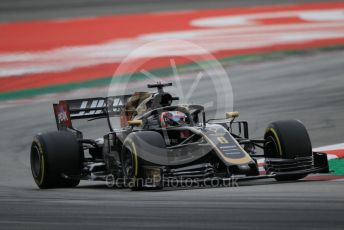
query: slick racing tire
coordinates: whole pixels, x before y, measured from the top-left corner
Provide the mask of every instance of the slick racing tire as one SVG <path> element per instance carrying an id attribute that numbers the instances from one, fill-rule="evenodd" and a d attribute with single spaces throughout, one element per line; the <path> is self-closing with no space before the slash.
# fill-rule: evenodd
<path id="1" fill-rule="evenodd" d="M 141 148 L 146 148 L 153 147 L 160 149 L 165 149 L 166 147 L 165 141 L 159 133 L 152 131 L 141 131 L 129 134 L 123 143 L 121 154 L 121 162 L 123 173 L 124 178 L 126 182 L 126 186 L 130 188 L 131 190 L 136 191 L 146 189 L 144 188 L 143 167 L 143 161 L 140 157 L 140 152 Z M 154 188 L 157 189 L 162 189 L 162 185 Z"/>
<path id="2" fill-rule="evenodd" d="M 76 138 L 72 133 L 65 131 L 56 131 L 36 135 L 33 140 L 31 147 L 30 159 L 32 175 L 38 187 L 42 189 L 53 188 L 69 188 L 76 187 L 79 183 L 81 179 L 72 179 L 63 177 L 64 175 L 73 176 L 78 176 L 81 174 L 82 156 L 80 146 Z"/>
<path id="3" fill-rule="evenodd" d="M 271 123 L 267 128 L 264 137 L 267 142 L 266 142 L 264 150 L 264 155 L 268 158 L 275 158 L 294 159 L 298 157 L 312 157 L 312 147 L 310 139 L 307 131 L 304 125 L 300 121 L 296 120 L 285 120 Z M 279 181 L 296 180 L 304 178 L 308 174 L 289 175 L 277 176 L 275 179 Z"/>

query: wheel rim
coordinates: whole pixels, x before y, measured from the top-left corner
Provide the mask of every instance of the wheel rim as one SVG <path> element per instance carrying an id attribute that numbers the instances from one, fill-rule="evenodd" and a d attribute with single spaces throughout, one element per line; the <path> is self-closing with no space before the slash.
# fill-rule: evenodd
<path id="1" fill-rule="evenodd" d="M 41 155 L 40 155 L 38 147 L 35 145 L 34 145 L 31 150 L 31 167 L 33 175 L 36 178 L 38 178 L 40 174 L 41 170 Z"/>
<path id="2" fill-rule="evenodd" d="M 123 168 L 124 175 L 128 178 L 131 178 L 133 174 L 133 161 L 131 151 L 128 149 L 126 149 L 123 155 L 123 160 L 122 158 L 123 164 L 122 162 Z"/>
<path id="3" fill-rule="evenodd" d="M 275 140 L 272 136 L 268 136 L 266 139 L 267 141 L 265 147 L 265 155 L 268 156 L 278 156 L 278 149 L 277 144 Z"/>

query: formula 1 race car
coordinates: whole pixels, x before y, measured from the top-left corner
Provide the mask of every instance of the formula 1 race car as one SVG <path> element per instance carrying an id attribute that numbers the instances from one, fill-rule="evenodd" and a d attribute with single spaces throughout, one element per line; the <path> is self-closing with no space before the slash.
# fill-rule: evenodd
<path id="1" fill-rule="evenodd" d="M 311 142 L 306 129 L 300 121 L 294 120 L 287 120 L 274 122 L 268 125 L 263 139 L 249 139 L 248 122 L 236 120 L 239 112 L 227 112 L 224 119 L 207 119 L 203 106 L 197 105 L 172 104 L 179 99 L 164 91 L 164 87 L 173 85 L 169 83 L 163 84 L 159 82 L 148 86 L 148 88 L 157 88 L 157 92 L 152 93 L 144 92 L 137 92 L 133 94 L 99 98 L 91 98 L 75 100 L 65 100 L 53 105 L 58 131 L 38 134 L 33 139 L 30 156 L 32 175 L 39 188 L 76 187 L 81 180 L 89 180 L 116 181 L 116 185 L 127 186 L 134 190 L 149 188 L 161 189 L 165 186 L 171 186 L 171 181 L 181 183 L 188 181 L 194 184 L 204 184 L 214 180 L 219 181 L 224 184 L 232 179 L 241 180 L 265 178 L 274 178 L 279 181 L 302 179 L 310 173 L 329 173 L 327 154 L 312 152 Z M 77 119 L 87 119 L 92 120 L 102 118 L 107 119 L 109 130 L 101 139 L 85 139 L 82 132 L 73 127 L 72 120 Z M 257 159 L 264 159 L 265 173 L 260 172 Z M 114 129 L 112 119 L 118 117 L 121 128 Z"/>

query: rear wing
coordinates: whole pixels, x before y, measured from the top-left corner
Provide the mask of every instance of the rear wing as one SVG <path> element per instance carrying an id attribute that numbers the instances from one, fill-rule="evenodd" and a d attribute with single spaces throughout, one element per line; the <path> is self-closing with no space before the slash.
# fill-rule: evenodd
<path id="1" fill-rule="evenodd" d="M 62 100 L 57 104 L 53 104 L 54 113 L 58 130 L 66 130 L 67 128 L 74 129 L 72 125 L 72 120 L 77 119 L 86 119 L 107 118 L 110 116 L 118 116 L 120 115 L 128 100 L 132 95 L 120 95 L 122 96 L 103 97 L 87 98 L 83 99 L 67 100 Z"/>

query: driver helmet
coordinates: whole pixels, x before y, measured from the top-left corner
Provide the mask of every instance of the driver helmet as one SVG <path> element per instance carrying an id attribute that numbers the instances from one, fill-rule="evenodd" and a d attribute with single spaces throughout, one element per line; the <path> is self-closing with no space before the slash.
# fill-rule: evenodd
<path id="1" fill-rule="evenodd" d="M 181 126 L 187 123 L 188 123 L 187 115 L 185 113 L 178 111 L 166 111 L 161 113 L 160 118 L 161 127 L 164 128 L 172 127 Z"/>

